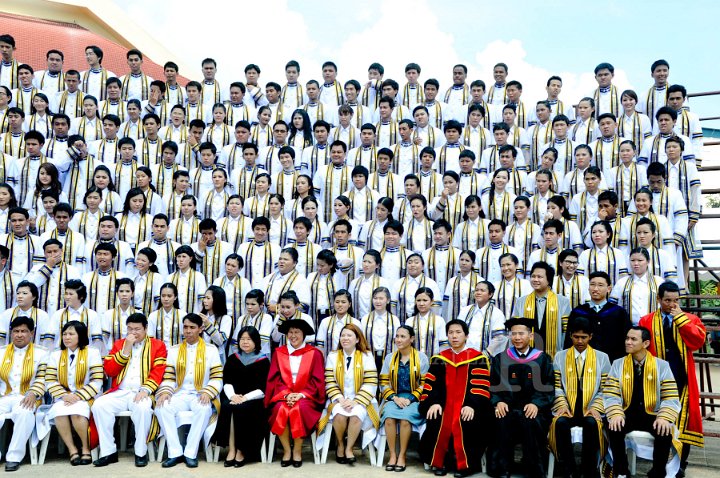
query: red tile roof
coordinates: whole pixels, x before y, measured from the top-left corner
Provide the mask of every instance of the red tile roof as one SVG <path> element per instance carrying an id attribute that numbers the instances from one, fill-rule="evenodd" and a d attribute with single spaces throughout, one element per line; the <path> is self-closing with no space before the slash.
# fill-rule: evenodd
<path id="1" fill-rule="evenodd" d="M 30 64 L 35 70 L 47 69 L 46 56 L 47 51 L 51 49 L 58 49 L 64 53 L 64 70 L 73 69 L 80 71 L 88 69 L 84 51 L 86 46 L 93 45 L 99 46 L 103 50 L 104 56 L 102 65 L 119 76 L 129 73 L 126 59 L 126 48 L 97 34 L 92 32 L 77 24 L 4 13 L 0 13 L 1 33 L 13 35 L 16 43 L 15 57 L 22 63 Z M 167 60 L 160 59 L 161 65 L 144 56 L 143 71 L 154 79 L 164 79 L 162 64 Z M 188 80 L 183 77 L 178 77 L 178 81 L 184 85 Z"/>

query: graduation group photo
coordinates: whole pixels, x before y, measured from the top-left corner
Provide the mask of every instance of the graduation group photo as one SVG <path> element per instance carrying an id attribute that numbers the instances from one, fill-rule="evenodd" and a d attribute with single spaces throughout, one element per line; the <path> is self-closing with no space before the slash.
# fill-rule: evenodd
<path id="1" fill-rule="evenodd" d="M 693 263 L 705 256 L 697 227 L 704 202 L 701 187 L 705 139 L 698 114 L 687 100 L 693 75 L 667 60 L 637 52 L 647 83 L 631 90 L 617 85 L 614 52 L 589 48 L 583 60 L 593 87 L 582 96 L 563 92 L 563 73 L 517 77 L 511 61 L 496 61 L 489 77 L 478 77 L 462 60 L 432 78 L 410 49 L 397 49 L 393 61 L 368 62 L 354 79 L 342 68 L 354 59 L 329 56 L 318 70 L 283 54 L 284 76 L 270 77 L 263 69 L 268 51 L 238 50 L 234 65 L 215 60 L 212 41 L 204 44 L 208 55 L 188 72 L 181 62 L 115 43 L 64 41 L 30 59 L 33 38 L 10 24 L 0 27 L 0 409 L 0 458 L 6 471 L 41 472 L 45 460 L 63 474 L 125 470 L 136 475 L 199 467 L 204 474 L 248 466 L 237 473 L 272 473 L 277 467 L 323 473 L 327 459 L 352 473 L 381 472 L 463 477 L 472 475 L 583 478 L 685 478 L 689 457 L 705 444 L 695 352 L 703 352 L 711 332 L 686 297 L 699 289 Z M 638 474 L 636 456 L 648 460 Z"/>

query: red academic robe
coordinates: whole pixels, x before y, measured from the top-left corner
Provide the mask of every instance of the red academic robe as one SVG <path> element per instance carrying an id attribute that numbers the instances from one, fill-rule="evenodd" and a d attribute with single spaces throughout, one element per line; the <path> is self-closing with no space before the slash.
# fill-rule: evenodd
<path id="1" fill-rule="evenodd" d="M 302 359 L 295 383 L 293 383 L 290 365 L 290 356 L 287 346 L 278 347 L 272 356 L 265 395 L 265 405 L 271 412 L 269 421 L 272 433 L 279 435 L 283 433 L 289 421 L 291 434 L 293 438 L 307 437 L 317 425 L 326 401 L 324 373 L 324 360 L 321 350 L 306 344 L 304 347 L 293 352 L 294 356 L 301 355 Z M 303 393 L 305 397 L 297 402 L 293 407 L 289 407 L 284 400 L 289 393 Z"/>
<path id="2" fill-rule="evenodd" d="M 148 388 L 153 394 L 162 382 L 166 367 L 167 349 L 163 341 L 149 337 L 147 337 L 142 354 L 141 370 L 142 386 Z M 112 381 L 111 387 L 105 394 L 117 391 L 126 373 L 125 367 L 129 364 L 130 358 L 125 358 L 120 354 L 126 339 L 120 339 L 115 341 L 112 348 L 104 360 L 104 369 L 107 376 L 111 377 Z M 90 436 L 91 448 L 96 447 L 99 441 L 95 424 L 91 417 L 90 426 Z M 159 427 L 154 416 L 150 431 L 149 440 L 159 433 Z"/>
<path id="3" fill-rule="evenodd" d="M 469 348 L 456 355 L 451 349 L 447 349 L 432 357 L 430 367 L 424 378 L 424 385 L 419 407 L 420 415 L 425 416 L 432 405 L 439 404 L 442 408 L 442 415 L 435 419 L 427 421 L 427 427 L 421 439 L 420 448 L 421 460 L 437 468 L 443 468 L 451 437 L 456 459 L 457 470 L 480 469 L 481 459 L 485 451 L 487 436 L 481 429 L 491 418 L 489 381 L 490 365 L 488 358 L 476 349 Z M 474 418 L 469 421 L 462 421 L 460 417 L 461 409 L 467 405 L 474 409 Z"/>
<path id="4" fill-rule="evenodd" d="M 682 409 L 679 415 L 677 425 L 679 432 L 678 438 L 680 442 L 701 447 L 704 446 L 702 423 L 699 402 L 699 391 L 693 353 L 702 347 L 706 339 L 706 330 L 699 317 L 689 313 L 684 312 L 673 318 L 673 334 L 675 342 L 679 345 L 680 353 L 684 361 L 687 380 L 687 386 L 680 397 Z M 659 310 L 641 318 L 638 325 L 645 327 L 651 332 L 651 338 L 649 350 L 654 356 L 664 359 L 663 333 L 661 312 Z"/>

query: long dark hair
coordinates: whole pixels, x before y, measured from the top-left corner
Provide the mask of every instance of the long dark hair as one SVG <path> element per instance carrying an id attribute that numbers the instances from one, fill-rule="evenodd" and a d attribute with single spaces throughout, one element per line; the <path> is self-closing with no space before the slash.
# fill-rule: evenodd
<path id="1" fill-rule="evenodd" d="M 298 108 L 293 112 L 291 116 L 290 127 L 290 134 L 288 140 L 288 144 L 292 143 L 298 131 L 298 130 L 294 125 L 293 119 L 296 114 L 300 114 L 303 119 L 303 125 L 302 132 L 304 140 L 304 146 L 313 146 L 313 133 L 311 123 L 309 116 L 305 110 Z"/>
<path id="2" fill-rule="evenodd" d="M 59 179 L 59 172 L 56 166 L 53 163 L 47 162 L 40 165 L 37 176 L 34 194 L 34 198 L 35 202 L 39 198 L 41 193 L 45 186 L 40 182 L 39 173 L 40 170 L 44 170 L 50 177 L 51 181 L 48 189 L 60 193 L 62 192 L 62 185 Z"/>
<path id="3" fill-rule="evenodd" d="M 139 213 L 142 217 L 146 214 L 147 206 L 147 199 L 144 193 L 141 189 L 136 187 L 131 189 L 127 192 L 123 206 L 122 214 L 126 215 L 130 213 L 130 200 L 137 196 L 143 196 L 143 205 Z"/>
<path id="4" fill-rule="evenodd" d="M 223 316 L 227 315 L 227 309 L 226 294 L 224 289 L 220 287 L 215 285 L 208 286 L 207 292 L 211 293 L 213 301 L 212 311 L 217 320 L 220 320 Z M 205 309 L 203 305 L 203 313 L 207 314 L 207 313 L 211 311 Z"/>

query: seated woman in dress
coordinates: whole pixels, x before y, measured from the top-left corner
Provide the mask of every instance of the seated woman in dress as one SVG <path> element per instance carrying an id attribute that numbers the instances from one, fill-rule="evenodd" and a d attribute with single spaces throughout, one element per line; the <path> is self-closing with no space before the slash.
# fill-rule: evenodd
<path id="1" fill-rule="evenodd" d="M 424 423 L 424 419 L 418 411 L 418 406 L 423 387 L 423 376 L 428 371 L 429 363 L 426 355 L 414 348 L 413 344 L 415 335 L 414 329 L 407 325 L 403 325 L 396 329 L 395 338 L 396 352 L 385 357 L 380 376 L 381 395 L 384 401 L 382 407 L 381 421 L 384 425 L 390 455 L 386 470 L 401 472 L 406 469 L 406 453 L 413 426 L 418 426 Z M 399 454 L 396 448 L 398 436 L 398 424 L 399 426 Z"/>
<path id="2" fill-rule="evenodd" d="M 303 441 L 315 428 L 320 418 L 325 401 L 324 358 L 321 351 L 312 346 L 305 344 L 305 338 L 314 334 L 314 330 L 307 320 L 292 317 L 283 321 L 278 325 L 278 331 L 286 336 L 287 344 L 277 348 L 272 356 L 265 396 L 265 406 L 270 409 L 270 420 L 271 432 L 278 436 L 283 448 L 282 467 L 292 466 L 298 469 L 302 464 L 301 450 Z"/>
<path id="3" fill-rule="evenodd" d="M 70 462 L 73 466 L 91 464 L 92 460 L 90 452 L 88 433 L 88 420 L 90 416 L 90 402 L 101 392 L 103 383 L 103 363 L 98 349 L 88 346 L 89 342 L 87 326 L 79 321 L 68 321 L 63 327 L 61 333 L 62 338 L 60 349 L 52 353 L 48 361 L 46 372 L 46 381 L 47 389 L 53 400 L 53 404 L 48 413 L 47 418 L 54 419 L 57 431 L 70 452 Z M 80 454 L 73 437 L 73 429 L 79 437 L 81 442 Z M 71 382 L 70 377 L 75 377 Z"/>
<path id="4" fill-rule="evenodd" d="M 366 339 L 357 325 L 351 323 L 344 326 L 340 334 L 340 348 L 328 354 L 325 371 L 328 406 L 319 426 L 320 443 L 323 443 L 322 434 L 330 431 L 324 426 L 331 422 L 337 441 L 336 458 L 337 463 L 353 465 L 357 460 L 353 453 L 353 447 L 361 431 L 363 431 L 363 445 L 370 443 L 375 438 L 379 423 L 378 405 L 375 396 L 378 384 L 377 370 L 373 356 L 369 349 Z"/>
<path id="5" fill-rule="evenodd" d="M 249 461 L 258 461 L 260 457 L 260 449 L 268 431 L 267 412 L 263 401 L 270 365 L 268 356 L 262 352 L 262 344 L 259 332 L 254 326 L 245 326 L 238 331 L 238 351 L 228 357 L 223 369 L 223 393 L 221 397 L 221 407 L 216 429 L 212 441 L 219 446 L 230 448 L 223 466 L 239 468 Z"/>

